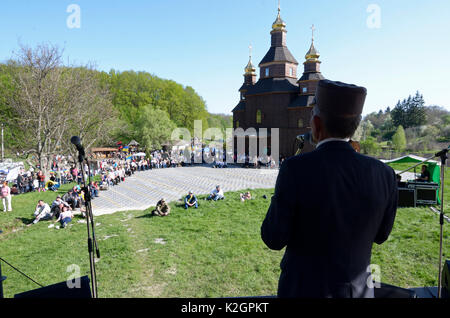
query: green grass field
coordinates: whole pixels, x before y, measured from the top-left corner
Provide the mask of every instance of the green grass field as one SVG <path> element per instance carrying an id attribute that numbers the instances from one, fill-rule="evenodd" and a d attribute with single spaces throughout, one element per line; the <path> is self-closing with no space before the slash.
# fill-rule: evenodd
<path id="1" fill-rule="evenodd" d="M 238 192 L 227 194 L 226 200 L 218 202 L 201 201 L 199 209 L 184 210 L 177 202 L 172 203 L 172 214 L 165 218 L 151 217 L 149 211 L 130 211 L 96 217 L 96 234 L 102 258 L 96 263 L 99 297 L 227 297 L 275 295 L 280 272 L 279 265 L 283 251 L 270 251 L 260 239 L 260 227 L 268 208 L 273 190 L 251 190 L 256 199 L 244 203 L 240 202 Z M 24 194 L 13 198 L 13 212 L 9 214 L 0 213 L 0 227 L 4 232 L 0 237 L 0 255 L 43 285 L 48 285 L 66 280 L 74 273 L 65 271 L 72 263 L 80 266 L 80 276 L 89 274 L 89 265 L 85 223 L 78 223 L 82 218 L 76 218 L 67 229 L 47 228 L 52 223 L 42 222 L 30 227 L 24 226 L 32 221 L 32 213 L 39 197 L 50 203 L 57 195 L 52 192 Z M 380 246 L 374 245 L 372 263 L 380 265 L 382 282 L 405 287 L 437 285 L 439 242 L 439 229 L 438 216 L 425 208 L 399 209 L 393 231 L 387 242 Z M 9 276 L 4 285 L 5 297 L 39 287 L 2 263 L 3 274 Z M 444 240 L 445 252 L 444 260 L 449 258 L 449 223 L 446 223 Z M 448 201 L 450 189 L 450 183 L 446 195 Z M 261 198 L 265 194 L 269 199 Z"/>

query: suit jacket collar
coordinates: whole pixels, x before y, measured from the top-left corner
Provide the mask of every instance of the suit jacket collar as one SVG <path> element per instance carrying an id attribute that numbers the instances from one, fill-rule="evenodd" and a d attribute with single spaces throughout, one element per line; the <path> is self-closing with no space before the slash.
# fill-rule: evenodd
<path id="1" fill-rule="evenodd" d="M 350 142 L 343 141 L 337 140 L 333 140 L 335 141 L 330 141 L 322 144 L 315 150 L 328 149 L 335 149 L 350 150 L 354 151 L 353 147 L 351 146 Z"/>

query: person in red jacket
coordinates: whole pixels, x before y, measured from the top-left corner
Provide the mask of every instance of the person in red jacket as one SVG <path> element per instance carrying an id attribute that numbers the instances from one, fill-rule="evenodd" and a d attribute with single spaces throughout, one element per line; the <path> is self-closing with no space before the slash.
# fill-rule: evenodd
<path id="1" fill-rule="evenodd" d="M 37 178 L 39 183 L 39 187 L 38 191 L 41 192 L 41 191 L 45 191 L 45 176 L 42 171 L 39 171 L 37 175 Z"/>

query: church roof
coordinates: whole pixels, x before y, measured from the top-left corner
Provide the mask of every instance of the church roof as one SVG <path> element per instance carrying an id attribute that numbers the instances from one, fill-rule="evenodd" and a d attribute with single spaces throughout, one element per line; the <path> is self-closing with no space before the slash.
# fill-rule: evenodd
<path id="1" fill-rule="evenodd" d="M 300 78 L 298 82 L 302 81 L 311 80 L 321 80 L 325 79 L 323 75 L 319 72 L 309 72 L 307 73 L 303 73 L 302 77 Z"/>
<path id="2" fill-rule="evenodd" d="M 246 83 L 245 83 L 240 87 L 239 91 L 246 90 L 247 90 L 251 87 L 253 86 L 253 85 Z"/>
<path id="3" fill-rule="evenodd" d="M 259 65 L 260 66 L 263 64 L 271 62 L 288 62 L 293 63 L 298 65 L 298 63 L 287 47 L 283 46 L 279 47 L 271 47 L 265 56 L 262 60 Z"/>
<path id="4" fill-rule="evenodd" d="M 288 107 L 289 108 L 304 107 L 310 105 L 314 99 L 315 96 L 313 95 L 301 95 L 297 97 Z"/>
<path id="5" fill-rule="evenodd" d="M 290 78 L 265 78 L 260 80 L 252 86 L 248 88 L 246 95 L 250 95 L 266 93 L 273 92 L 298 92 L 298 86 L 296 83 L 296 79 Z"/>
<path id="6" fill-rule="evenodd" d="M 246 101 L 241 100 L 243 101 L 238 102 L 240 103 L 231 111 L 233 112 L 241 110 L 245 110 L 246 103 L 244 102 Z"/>

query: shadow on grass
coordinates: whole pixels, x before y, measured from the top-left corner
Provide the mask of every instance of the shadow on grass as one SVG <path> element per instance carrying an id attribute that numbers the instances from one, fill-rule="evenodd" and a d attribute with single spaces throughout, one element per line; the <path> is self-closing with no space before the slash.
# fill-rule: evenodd
<path id="1" fill-rule="evenodd" d="M 134 217 L 137 219 L 148 218 L 152 218 L 157 216 L 152 213 L 154 212 L 148 212 L 145 214 L 140 216 Z"/>
<path id="2" fill-rule="evenodd" d="M 31 224 L 35 219 L 36 218 L 27 218 L 23 217 L 19 217 L 15 219 L 21 222 L 25 225 Z"/>

